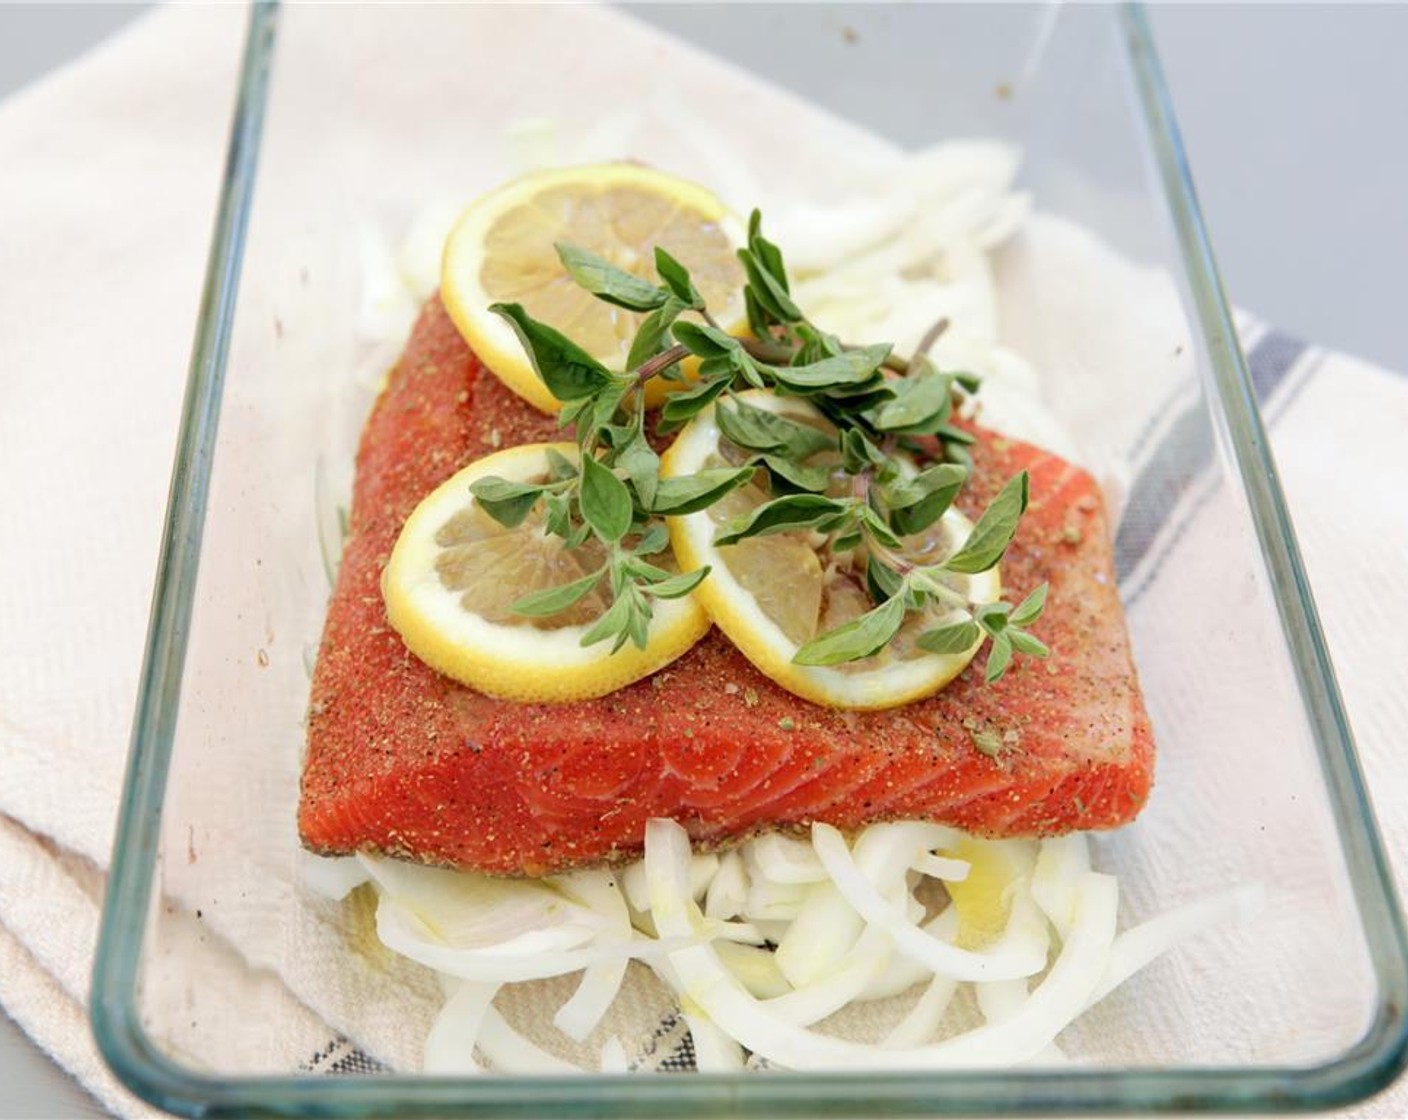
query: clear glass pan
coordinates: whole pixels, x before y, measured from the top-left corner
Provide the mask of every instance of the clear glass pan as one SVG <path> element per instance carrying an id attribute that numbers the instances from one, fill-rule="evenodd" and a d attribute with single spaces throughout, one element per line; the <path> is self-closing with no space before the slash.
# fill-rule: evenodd
<path id="1" fill-rule="evenodd" d="M 1362 1098 L 1386 1084 L 1405 1063 L 1408 942 L 1247 374 L 1201 220 L 1144 15 L 1139 8 L 981 5 L 692 5 L 607 9 L 524 4 L 254 8 L 188 389 L 91 1006 L 97 1040 L 117 1075 L 147 1101 L 182 1115 L 768 1116 L 1025 1115 L 1313 1109 Z M 1081 378 L 1044 385 L 1046 403 L 1103 467 L 1124 510 L 1116 548 L 1132 636 L 1160 746 L 1159 786 L 1137 824 L 1097 842 L 1099 864 L 1120 872 L 1129 921 L 1240 880 L 1261 880 L 1269 903 L 1257 922 L 1197 940 L 1135 979 L 1062 1037 L 1078 1061 L 1068 1068 L 945 1073 L 431 1078 L 352 1060 L 334 1078 L 279 1025 L 298 1020 L 262 980 L 232 989 L 210 979 L 234 952 L 258 969 L 376 951 L 353 942 L 360 919 L 296 892 L 294 810 L 307 683 L 304 654 L 317 643 L 326 596 L 317 498 L 344 485 L 368 393 L 354 382 L 389 356 L 357 342 L 357 324 L 380 312 L 361 289 L 371 230 L 402 232 L 426 203 L 487 188 L 511 173 L 515 149 L 550 121 L 559 141 L 610 144 L 609 109 L 638 109 L 627 152 L 708 181 L 730 176 L 729 164 L 680 165 L 723 144 L 770 151 L 771 188 L 820 197 L 884 146 L 915 149 L 949 137 L 994 137 L 1021 145 L 1021 181 L 1042 213 L 1086 229 L 1144 279 L 1109 298 L 1108 325 L 1146 334 L 1148 362 L 1132 368 L 1060 342 L 1052 320 L 1065 312 L 1026 240 L 999 256 L 1004 340 L 1043 368 Z M 1165 404 L 1144 439 L 1128 441 L 1110 420 L 1155 393 Z M 357 973 L 394 1003 L 405 973 L 389 965 Z M 662 27 L 695 43 L 658 66 Z M 333 1025 L 355 1036 L 369 1021 L 349 1012 Z M 1329 960 L 1339 980 L 1330 990 L 1314 981 Z M 412 1069 L 399 1055 L 376 1051 L 377 1062 Z M 366 991 L 331 1005 L 367 1008 Z"/>

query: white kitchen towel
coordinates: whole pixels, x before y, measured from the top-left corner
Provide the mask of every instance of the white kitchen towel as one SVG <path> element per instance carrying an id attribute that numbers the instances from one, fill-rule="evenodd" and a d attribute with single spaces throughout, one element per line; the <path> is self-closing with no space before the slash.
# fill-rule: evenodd
<path id="1" fill-rule="evenodd" d="M 96 928 L 96 908 L 125 753 L 180 397 L 243 27 L 240 13 L 226 9 L 174 9 L 152 16 L 78 65 L 0 106 L 0 509 L 0 843 L 1 996 L 8 1011 L 115 1112 L 135 1115 L 145 1108 L 117 1088 L 96 1060 L 81 1011 Z M 1398 588 L 1382 558 L 1408 556 L 1408 515 L 1385 468 L 1408 419 L 1408 380 L 1247 325 L 1248 348 L 1373 789 L 1402 789 L 1391 751 L 1408 712 L 1390 672 L 1408 653 L 1408 638 L 1394 626 Z M 326 1023 L 349 1029 L 399 1065 L 424 1022 L 379 1025 L 360 1015 L 339 963 L 280 960 L 287 943 L 254 943 L 236 912 L 220 911 L 219 937 L 190 907 L 175 905 L 162 926 L 163 946 L 209 978 L 205 1010 L 240 1007 L 245 1021 L 280 1023 L 274 1048 L 247 1055 L 248 1068 L 361 1069 L 373 1060 L 336 1040 Z M 1176 399 L 1118 436 L 1131 470 L 1108 480 L 1116 491 L 1186 482 L 1164 505 L 1173 521 L 1162 526 L 1125 523 L 1120 543 L 1127 592 L 1142 597 L 1190 531 L 1203 464 L 1159 465 L 1159 448 L 1195 400 Z M 1038 222 L 1008 253 L 1035 259 L 1008 272 L 1036 283 L 1046 269 L 1066 292 L 1161 282 L 1117 264 L 1076 230 Z M 724 71 L 617 14 L 567 8 L 556 30 L 566 43 L 650 51 L 717 81 Z M 1379 794 L 1390 849 L 1401 865 L 1408 856 L 1408 799 Z M 1012 334 L 1035 338 L 1050 301 L 1026 301 L 1016 281 L 1008 286 Z M 1076 347 L 1042 354 L 1016 347 L 1043 368 L 1077 376 L 1089 363 Z M 805 115 L 818 150 L 831 150 L 841 124 L 815 113 Z M 1366 1116 L 1399 1114 L 1408 1103 L 1401 1087 L 1354 1112 Z M 496 128 L 520 109 L 509 90 L 482 114 Z M 1137 345 L 1179 346 L 1155 314 Z M 895 154 L 852 130 L 845 135 L 883 161 Z M 509 168 L 478 166 L 465 185 L 485 185 Z M 290 128 L 269 135 L 271 150 L 309 137 Z M 377 127 L 389 131 L 406 118 L 405 106 L 389 106 Z M 394 990 L 407 971 L 388 964 L 374 979 Z M 407 197 L 427 197 L 434 184 L 402 184 Z M 773 103 L 803 118 L 804 108 L 775 93 Z M 330 911 L 310 906 L 311 927 Z M 732 184 L 746 198 L 756 180 Z"/>

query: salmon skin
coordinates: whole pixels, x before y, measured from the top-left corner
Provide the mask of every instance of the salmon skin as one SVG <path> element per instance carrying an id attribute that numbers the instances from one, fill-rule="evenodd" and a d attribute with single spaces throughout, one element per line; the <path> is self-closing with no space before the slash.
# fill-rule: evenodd
<path id="1" fill-rule="evenodd" d="M 533 876 L 639 856 L 647 819 L 667 816 L 684 824 L 699 847 L 718 846 L 770 828 L 799 829 L 819 820 L 847 830 L 885 819 L 928 819 L 990 837 L 1039 836 L 1120 826 L 1141 810 L 1151 789 L 1154 749 L 1113 576 L 1110 537 L 1098 488 L 1087 472 L 1030 445 L 987 433 L 975 450 L 969 515 L 1021 468 L 1030 472 L 1031 503 L 1002 567 L 1004 591 L 1015 602 L 1043 581 L 1050 583 L 1049 605 L 1034 630 L 1055 651 L 1047 662 L 1019 658 L 996 684 L 983 683 L 983 653 L 951 684 L 933 697 L 887 712 L 838 711 L 803 702 L 764 676 L 717 630 L 663 671 L 600 699 L 560 704 L 521 704 L 487 697 L 437 673 L 411 654 L 387 622 L 378 582 L 402 524 L 421 498 L 464 464 L 504 446 L 560 438 L 556 424 L 514 396 L 473 357 L 437 299 L 428 303 L 361 436 L 348 538 L 312 682 L 298 827 L 305 846 L 324 855 L 368 851 L 495 874 Z"/>

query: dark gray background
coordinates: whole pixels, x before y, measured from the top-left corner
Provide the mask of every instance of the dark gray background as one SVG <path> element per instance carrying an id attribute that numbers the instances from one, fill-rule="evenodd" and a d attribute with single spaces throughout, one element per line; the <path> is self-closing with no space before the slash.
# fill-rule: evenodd
<path id="1" fill-rule="evenodd" d="M 1408 161 L 1402 140 L 1408 107 L 1408 71 L 1399 58 L 1408 39 L 1408 5 L 1155 5 L 1152 19 L 1206 217 L 1231 299 L 1285 330 L 1408 372 L 1408 332 L 1403 326 L 1408 254 Z M 109 5 L 0 5 L 0 96 L 35 80 L 131 21 L 140 8 Z M 0 1014 L 0 1118 L 100 1115 L 95 1104 L 37 1051 L 10 1021 Z M 703 37 L 687 8 L 660 7 L 647 12 L 653 22 Z"/>

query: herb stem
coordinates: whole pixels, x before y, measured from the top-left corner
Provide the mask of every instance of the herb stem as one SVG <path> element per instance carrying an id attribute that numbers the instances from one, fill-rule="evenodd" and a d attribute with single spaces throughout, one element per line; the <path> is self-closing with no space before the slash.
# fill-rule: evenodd
<path id="1" fill-rule="evenodd" d="M 970 605 L 965 596 L 935 578 L 925 568 L 914 568 L 910 574 L 910 578 L 923 586 L 924 590 L 946 604 L 966 611 Z"/>
<path id="2" fill-rule="evenodd" d="M 916 348 L 914 356 L 927 355 L 929 351 L 941 336 L 946 332 L 950 325 L 950 319 L 945 316 L 940 318 L 929 327 L 921 338 Z"/>
<path id="3" fill-rule="evenodd" d="M 685 346 L 677 344 L 644 362 L 632 372 L 632 376 L 642 382 L 648 380 L 689 356 L 690 352 Z"/>

